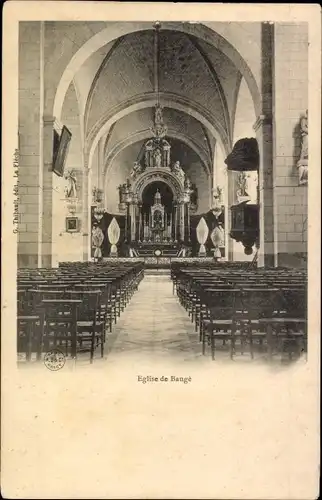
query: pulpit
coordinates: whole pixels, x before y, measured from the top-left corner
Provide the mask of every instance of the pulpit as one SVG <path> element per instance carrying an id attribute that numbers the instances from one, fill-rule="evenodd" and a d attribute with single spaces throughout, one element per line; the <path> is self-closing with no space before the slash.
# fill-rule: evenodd
<path id="1" fill-rule="evenodd" d="M 246 201 L 231 207 L 231 230 L 230 235 L 234 240 L 243 244 L 244 248 L 244 253 L 248 255 L 252 255 L 252 248 L 254 244 L 258 243 L 259 233 L 259 209 L 257 204 L 248 204 Z"/>

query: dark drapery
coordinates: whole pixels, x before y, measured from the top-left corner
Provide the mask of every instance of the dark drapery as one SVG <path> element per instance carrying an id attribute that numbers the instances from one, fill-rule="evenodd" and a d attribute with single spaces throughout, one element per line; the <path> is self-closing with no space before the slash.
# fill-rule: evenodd
<path id="1" fill-rule="evenodd" d="M 118 251 L 118 255 L 123 257 L 127 256 L 128 252 L 127 244 L 125 242 L 125 215 L 119 215 L 113 214 L 106 212 L 103 215 L 102 219 L 98 222 L 94 215 L 94 207 L 92 207 L 91 212 L 91 231 L 95 221 L 101 229 L 104 235 L 104 240 L 101 248 L 103 257 L 108 257 L 110 254 L 111 243 L 109 242 L 107 230 L 113 218 L 115 218 L 120 227 L 120 237 L 117 246 Z M 95 256 L 94 255 L 94 250 L 91 246 L 91 257 Z"/>

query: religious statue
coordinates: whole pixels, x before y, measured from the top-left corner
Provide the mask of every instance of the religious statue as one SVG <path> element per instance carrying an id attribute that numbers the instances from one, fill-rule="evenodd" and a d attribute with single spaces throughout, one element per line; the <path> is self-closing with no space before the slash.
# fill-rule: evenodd
<path id="1" fill-rule="evenodd" d="M 119 185 L 118 189 L 119 191 L 119 198 L 120 204 L 126 203 L 125 202 L 125 197 L 126 187 L 126 183 Z"/>
<path id="2" fill-rule="evenodd" d="M 191 181 L 190 181 L 189 177 L 186 177 L 184 182 L 184 186 L 187 191 L 191 189 L 192 185 Z"/>
<path id="3" fill-rule="evenodd" d="M 215 190 L 214 198 L 218 199 L 218 201 L 222 202 L 222 197 L 223 189 L 219 186 L 217 186 Z"/>
<path id="4" fill-rule="evenodd" d="M 244 172 L 240 172 L 238 176 L 237 182 L 238 188 L 236 192 L 238 199 L 242 198 L 249 197 L 248 190 L 247 174 Z"/>
<path id="5" fill-rule="evenodd" d="M 184 181 L 184 195 L 185 201 L 189 203 L 191 200 L 191 194 L 193 190 L 192 189 L 192 184 L 189 178 L 187 176 Z"/>
<path id="6" fill-rule="evenodd" d="M 193 207 L 197 207 L 198 201 L 198 190 L 196 186 L 196 184 L 192 184 L 191 188 L 191 192 L 190 197 L 191 204 Z"/>
<path id="7" fill-rule="evenodd" d="M 94 187 L 92 191 L 93 199 L 93 203 L 101 203 L 103 199 L 103 190 L 98 188 Z"/>
<path id="8" fill-rule="evenodd" d="M 101 260 L 102 256 L 101 246 L 102 246 L 104 239 L 104 235 L 101 229 L 96 222 L 93 224 L 92 233 L 92 246 L 95 250 L 94 251 L 94 260 L 99 261 L 97 260 Z"/>
<path id="9" fill-rule="evenodd" d="M 71 171 L 66 172 L 65 176 L 64 176 L 67 181 L 67 185 L 65 187 L 65 194 L 66 198 L 76 198 L 77 196 L 77 181 L 76 176 L 73 170 Z"/>
<path id="10" fill-rule="evenodd" d="M 163 123 L 163 120 L 162 109 L 160 105 L 157 105 L 155 108 L 155 123 Z"/>
<path id="11" fill-rule="evenodd" d="M 160 168 L 162 165 L 162 156 L 160 150 L 161 149 L 156 149 L 154 153 L 154 165 L 156 168 Z"/>
<path id="12" fill-rule="evenodd" d="M 308 110 L 306 110 L 305 114 L 301 119 L 300 123 L 301 131 L 302 142 L 301 147 L 301 151 L 300 160 L 303 159 L 308 159 Z"/>
<path id="13" fill-rule="evenodd" d="M 299 171 L 299 181 L 300 185 L 306 185 L 308 181 L 308 110 L 306 110 L 305 115 L 300 119 L 301 137 L 302 140 L 301 145 L 301 151 L 300 158 L 297 163 Z"/>
<path id="14" fill-rule="evenodd" d="M 120 184 L 118 188 L 119 192 L 119 196 L 120 204 L 122 204 L 126 203 L 127 199 L 131 192 L 131 184 L 128 178 L 126 182 L 127 183 Z"/>
<path id="15" fill-rule="evenodd" d="M 133 168 L 130 174 L 131 177 L 133 178 L 140 174 L 142 171 L 143 170 L 141 164 L 137 161 L 136 161 L 133 166 Z"/>
<path id="16" fill-rule="evenodd" d="M 181 166 L 179 161 L 176 161 L 173 166 L 173 173 L 179 177 L 182 181 L 183 182 L 184 182 L 185 176 L 185 174 Z"/>

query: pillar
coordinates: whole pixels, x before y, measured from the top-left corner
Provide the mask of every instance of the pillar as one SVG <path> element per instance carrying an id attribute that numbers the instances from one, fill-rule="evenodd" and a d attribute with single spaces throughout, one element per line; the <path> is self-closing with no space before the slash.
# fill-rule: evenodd
<path id="1" fill-rule="evenodd" d="M 276 257 L 278 266 L 305 267 L 307 259 L 307 219 L 308 213 L 307 204 L 308 186 L 299 184 L 299 176 L 297 164 L 301 151 L 300 117 L 304 115 L 308 105 L 308 26 L 307 22 L 291 23 L 276 23 L 275 29 L 274 44 L 275 53 L 274 62 L 275 91 L 274 96 L 274 125 L 275 129 L 274 146 L 274 182 Z M 311 129 L 312 122 L 309 115 L 309 135 Z M 308 182 L 315 182 L 314 178 L 310 177 Z"/>
<path id="2" fill-rule="evenodd" d="M 272 122 L 273 100 L 273 76 L 274 54 L 274 25 L 269 22 L 263 22 L 261 28 L 261 39 L 262 61 L 261 76 L 262 112 L 255 122 L 254 127 L 259 148 L 260 162 L 258 180 L 259 216 L 259 229 L 260 233 L 259 238 L 258 266 L 263 267 L 276 265 L 276 252 L 274 244 L 275 240 L 274 235 L 274 201 L 273 188 L 274 184 L 273 173 L 273 126 Z"/>
<path id="3" fill-rule="evenodd" d="M 173 206 L 173 215 L 172 219 L 173 223 L 173 240 L 176 241 L 177 241 L 177 215 L 178 207 L 177 203 L 174 203 Z"/>
<path id="4" fill-rule="evenodd" d="M 44 22 L 19 22 L 19 29 L 19 168 L 18 179 L 19 183 L 18 190 L 19 203 L 18 208 L 19 217 L 18 234 L 18 267 L 40 267 L 42 263 L 41 255 L 42 221 L 42 191 L 44 162 L 43 155 L 43 141 L 42 137 L 43 131 L 44 93 Z"/>
<path id="5" fill-rule="evenodd" d="M 89 261 L 91 253 L 90 250 L 90 233 L 91 219 L 89 215 L 90 211 L 90 202 L 89 193 L 91 192 L 90 185 L 90 170 L 86 161 L 85 160 L 82 182 L 82 221 L 81 223 L 83 239 L 83 261 Z"/>
<path id="6" fill-rule="evenodd" d="M 260 267 L 269 266 L 271 267 L 275 265 L 274 230 L 274 214 L 273 191 L 273 179 L 272 136 L 272 123 L 271 118 L 261 115 L 257 120 L 254 126 L 259 147 L 260 160 L 258 180 L 259 208 L 259 241 L 258 264 Z"/>
<path id="7" fill-rule="evenodd" d="M 179 204 L 179 209 L 178 213 L 179 217 L 179 239 L 180 241 L 184 241 L 185 239 L 185 205 L 183 201 L 180 201 Z"/>
<path id="8" fill-rule="evenodd" d="M 60 129 L 60 124 L 58 124 L 53 116 L 43 116 L 43 159 L 44 163 L 42 189 L 42 209 L 41 214 L 42 222 L 39 251 L 41 267 L 51 267 L 58 264 L 53 260 L 53 188 L 53 176 L 55 175 L 52 170 L 53 166 L 53 152 L 54 128 Z"/>
<path id="9" fill-rule="evenodd" d="M 136 202 L 133 202 L 130 206 L 130 210 L 131 230 L 131 241 L 135 241 L 136 239 L 137 219 L 137 212 L 138 206 Z"/>

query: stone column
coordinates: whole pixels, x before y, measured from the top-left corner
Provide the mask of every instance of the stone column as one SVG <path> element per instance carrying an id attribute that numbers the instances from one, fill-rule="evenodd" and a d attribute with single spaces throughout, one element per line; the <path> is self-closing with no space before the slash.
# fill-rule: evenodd
<path id="1" fill-rule="evenodd" d="M 90 171 L 87 161 L 85 161 L 82 181 L 82 223 L 83 247 L 83 261 L 88 261 L 90 258 L 90 233 L 91 219 L 89 215 L 90 209 L 89 192 L 90 194 L 90 181 L 89 177 L 90 175 Z"/>
<path id="2" fill-rule="evenodd" d="M 277 23 L 275 27 L 274 47 L 275 51 L 275 58 L 274 74 L 276 91 L 274 97 L 274 118 L 275 122 L 274 153 L 274 180 L 275 230 L 277 262 L 279 266 L 303 267 L 307 266 L 307 243 L 308 187 L 304 185 L 299 185 L 299 175 L 297 163 L 301 153 L 301 133 L 300 120 L 308 107 L 308 56 L 309 36 L 307 23 Z M 309 119 L 309 134 L 312 129 L 312 123 Z M 311 177 L 310 182 L 318 182 L 315 178 Z"/>
<path id="3" fill-rule="evenodd" d="M 130 207 L 131 228 L 131 241 L 135 241 L 136 239 L 136 230 L 137 212 L 138 207 L 137 202 L 133 202 Z"/>
<path id="4" fill-rule="evenodd" d="M 43 119 L 43 174 L 42 185 L 41 216 L 42 224 L 40 238 L 41 238 L 39 248 L 40 263 L 41 267 L 50 267 L 58 263 L 53 262 L 53 243 L 52 239 L 53 235 L 53 176 L 55 175 L 52 170 L 53 166 L 53 150 L 54 128 L 59 131 L 61 130 L 61 125 L 56 122 L 54 116 L 44 116 Z"/>
<path id="5" fill-rule="evenodd" d="M 176 203 L 174 203 L 173 206 L 173 215 L 172 219 L 173 233 L 173 240 L 176 241 L 177 241 L 177 208 L 178 208 Z"/>
<path id="6" fill-rule="evenodd" d="M 184 201 L 180 201 L 179 204 L 179 239 L 182 241 L 186 240 L 185 239 L 185 206 Z"/>
<path id="7" fill-rule="evenodd" d="M 259 214 L 259 243 L 258 264 L 260 267 L 267 266 L 275 266 L 275 261 L 274 256 L 275 252 L 274 245 L 274 232 L 273 175 L 272 140 L 272 124 L 271 119 L 261 115 L 257 120 L 254 126 L 259 147 L 260 161 L 258 180 Z"/>
<path id="8" fill-rule="evenodd" d="M 258 264 L 260 267 L 267 266 L 273 266 L 276 264 L 274 242 L 274 205 L 273 188 L 274 184 L 273 177 L 273 140 L 272 119 L 273 85 L 274 47 L 274 24 L 267 22 L 263 22 L 261 28 L 261 43 L 262 59 L 261 80 L 262 102 L 262 112 L 255 122 L 254 127 L 259 148 L 260 162 L 258 180 L 259 216 L 259 228 L 260 232 L 259 241 Z"/>
<path id="9" fill-rule="evenodd" d="M 42 247 L 42 192 L 44 161 L 43 154 L 43 124 L 44 102 L 44 22 L 19 22 L 19 156 L 18 189 L 19 203 L 18 207 L 19 221 L 17 240 L 18 238 L 18 267 L 40 267 L 42 263 L 41 255 Z"/>
<path id="10" fill-rule="evenodd" d="M 186 204 L 186 216 L 187 234 L 187 241 L 189 244 L 191 239 L 190 236 L 190 202 L 189 202 L 187 203 Z"/>
<path id="11" fill-rule="evenodd" d="M 232 223 L 231 222 L 231 206 L 235 204 L 236 198 L 235 191 L 236 193 L 236 172 L 229 171 L 227 172 L 228 178 L 228 201 L 227 214 L 225 218 L 225 228 L 225 232 L 229 235 L 231 228 Z M 234 250 L 233 252 L 234 244 L 234 240 L 228 236 L 227 240 L 228 246 L 226 250 L 226 257 L 228 257 L 228 261 L 234 261 Z M 227 220 L 227 226 L 226 224 Z"/>

